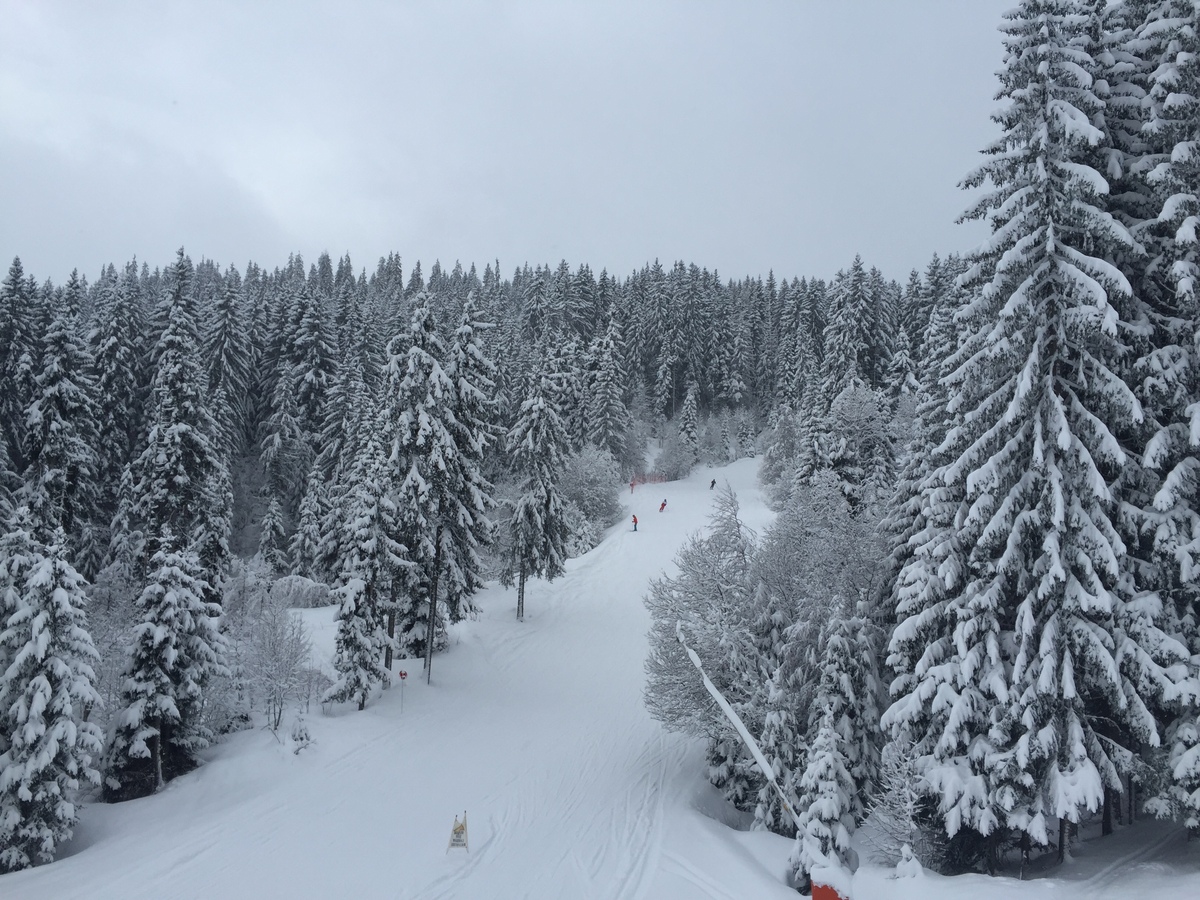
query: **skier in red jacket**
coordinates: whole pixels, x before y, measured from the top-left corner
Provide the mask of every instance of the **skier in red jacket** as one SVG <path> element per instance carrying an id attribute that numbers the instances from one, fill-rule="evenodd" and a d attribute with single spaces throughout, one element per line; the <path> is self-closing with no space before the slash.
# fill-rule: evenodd
<path id="1" fill-rule="evenodd" d="M 667 503 L 666 499 L 664 499 L 661 504 L 659 508 L 660 513 L 664 511 L 666 507 Z"/>
<path id="2" fill-rule="evenodd" d="M 633 531 L 636 532 L 638 523 L 637 516 L 633 515 L 632 517 Z"/>

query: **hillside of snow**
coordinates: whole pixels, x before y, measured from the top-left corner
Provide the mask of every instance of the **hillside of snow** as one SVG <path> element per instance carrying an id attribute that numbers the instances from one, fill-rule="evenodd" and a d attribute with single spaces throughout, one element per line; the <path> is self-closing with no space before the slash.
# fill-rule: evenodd
<path id="1" fill-rule="evenodd" d="M 382 693 L 361 713 L 349 704 L 307 717 L 315 743 L 294 755 L 288 740 L 261 729 L 236 735 L 210 750 L 207 765 L 149 798 L 112 806 L 93 804 L 84 809 L 75 838 L 55 864 L 0 877 L 0 898 L 25 900 L 207 898 L 654 898 L 794 898 L 784 879 L 791 842 L 772 834 L 745 832 L 745 818 L 729 810 L 705 781 L 701 743 L 665 732 L 644 710 L 642 696 L 649 616 L 642 602 L 650 580 L 673 569 L 672 558 L 688 534 L 704 525 L 712 499 L 709 480 L 728 481 L 738 494 L 747 526 L 761 531 L 772 519 L 756 483 L 756 461 L 744 460 L 720 470 L 700 468 L 685 482 L 640 486 L 622 499 L 640 523 L 634 534 L 625 518 L 592 553 L 568 563 L 566 575 L 552 583 L 530 582 L 525 623 L 515 622 L 515 591 L 492 585 L 480 596 L 481 616 L 452 628 L 450 650 L 434 658 L 433 685 L 425 685 L 418 661 L 401 661 L 409 682 Z M 855 900 L 870 898 L 1122 897 L 1151 887 L 1156 900 L 1200 897 L 1200 850 L 1177 830 L 1150 823 L 1082 848 L 1068 873 L 1026 884 L 980 876 L 891 881 L 882 870 L 861 870 L 855 879 Z M 332 658 L 334 608 L 303 611 L 319 654 Z M 446 852 L 451 824 L 467 812 L 470 850 Z"/>

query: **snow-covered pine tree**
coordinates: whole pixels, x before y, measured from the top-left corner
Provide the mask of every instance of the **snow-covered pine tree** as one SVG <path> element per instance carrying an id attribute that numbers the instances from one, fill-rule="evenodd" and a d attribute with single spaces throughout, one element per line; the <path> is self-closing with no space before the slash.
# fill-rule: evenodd
<path id="1" fill-rule="evenodd" d="M 101 286 L 89 339 L 93 362 L 92 376 L 97 417 L 99 467 L 97 485 L 100 495 L 100 509 L 108 518 L 116 513 L 117 491 L 123 470 L 134 458 L 137 441 L 144 432 L 145 411 L 140 401 L 144 399 L 145 366 L 141 347 L 144 324 L 137 298 L 137 274 L 135 268 L 105 279 Z"/>
<path id="2" fill-rule="evenodd" d="M 0 425 L 6 445 L 7 455 L 17 475 L 22 473 L 27 465 L 25 425 L 28 408 L 34 398 L 33 379 L 41 341 L 38 319 L 41 301 L 37 285 L 25 273 L 19 257 L 14 257 L 6 276 L 0 284 Z"/>
<path id="3" fill-rule="evenodd" d="M 77 795 L 82 783 L 99 784 L 100 776 L 93 764 L 103 751 L 103 735 L 95 723 L 87 721 L 90 710 L 100 702 L 91 665 L 98 657 L 86 627 L 84 581 L 66 559 L 66 537 L 60 526 L 53 529 L 47 547 L 20 526 L 29 524 L 24 514 L 15 521 L 19 530 L 0 539 L 0 659 L 5 665 L 0 681 L 0 774 L 0 871 L 12 871 L 53 860 L 58 845 L 70 839 L 78 817 Z"/>
<path id="4" fill-rule="evenodd" d="M 297 525 L 289 544 L 290 572 L 317 580 L 324 580 L 327 574 L 320 569 L 321 544 L 323 539 L 323 526 L 329 514 L 328 489 L 321 476 L 320 470 L 314 465 L 306 480 L 306 488 L 298 513 Z"/>
<path id="5" fill-rule="evenodd" d="M 879 642 L 877 630 L 865 615 L 865 603 L 853 611 L 844 600 L 841 609 L 835 608 L 822 631 L 822 654 L 816 701 L 811 708 L 809 742 L 815 746 L 817 733 L 828 722 L 838 734 L 841 751 L 853 790 L 849 795 L 847 808 L 855 824 L 862 822 L 879 777 L 880 750 L 883 743 L 879 727 L 881 691 L 876 670 Z"/>
<path id="6" fill-rule="evenodd" d="M 111 801 L 131 799 L 159 791 L 168 780 L 197 766 L 197 752 L 207 746 L 212 734 L 202 720 L 204 690 L 212 678 L 229 673 L 224 664 L 225 640 L 218 628 L 219 606 L 205 601 L 206 586 L 200 560 L 168 523 L 156 534 L 155 553 L 149 562 L 147 584 L 136 602 L 137 615 L 115 727 L 106 756 L 105 797 Z"/>
<path id="7" fill-rule="evenodd" d="M 283 509 L 277 497 L 271 495 L 267 509 L 260 524 L 260 533 L 258 555 L 276 578 L 291 573 L 291 567 L 288 561 L 287 549 L 288 545 Z"/>
<path id="8" fill-rule="evenodd" d="M 408 335 L 395 337 L 389 345 L 389 358 L 384 371 L 384 427 L 390 443 L 387 476 L 398 511 L 397 543 L 406 546 L 410 563 L 402 575 L 403 597 L 396 612 L 402 649 L 424 655 L 427 678 L 431 678 L 432 653 L 437 639 L 444 602 L 439 593 L 439 583 L 450 554 L 446 546 L 460 536 L 456 524 L 473 514 L 464 507 L 465 463 L 459 443 L 462 431 L 455 417 L 456 387 L 444 368 L 448 354 L 435 322 L 428 293 L 421 292 L 415 298 Z"/>
<path id="9" fill-rule="evenodd" d="M 213 410 L 230 455 L 240 454 L 249 435 L 251 374 L 255 368 L 254 350 L 248 325 L 243 312 L 242 281 L 236 269 L 230 267 L 224 276 L 224 284 L 207 322 L 202 347 L 207 376 L 208 397 L 215 399 L 219 394 L 223 395 L 223 403 L 213 402 Z"/>
<path id="10" fill-rule="evenodd" d="M 558 388 L 551 373 L 541 369 L 533 375 L 526 399 L 522 402 L 517 418 L 508 435 L 507 444 L 519 482 L 520 494 L 515 503 L 509 523 L 511 534 L 511 551 L 501 578 L 505 585 L 517 585 L 517 619 L 523 621 L 525 584 L 528 578 L 539 576 L 551 581 L 564 571 L 566 530 L 558 484 L 569 443 L 557 404 Z"/>
<path id="11" fill-rule="evenodd" d="M 133 466 L 135 519 L 145 528 L 147 559 L 157 553 L 158 532 L 167 525 L 182 547 L 196 536 L 197 527 L 212 507 L 213 498 L 209 496 L 210 478 L 222 463 L 211 439 L 216 428 L 203 397 L 202 378 L 188 304 L 179 298 L 167 309 L 168 323 L 156 347 L 152 407 L 145 448 Z"/>
<path id="12" fill-rule="evenodd" d="M 29 462 L 21 501 L 31 509 L 39 540 L 48 541 L 55 528 L 62 527 L 71 544 L 70 555 L 76 559 L 82 549 L 95 550 L 84 555 L 98 563 L 101 551 L 81 547 L 80 538 L 97 513 L 96 480 L 98 464 L 96 449 L 98 439 L 91 373 L 93 361 L 81 335 L 78 313 L 83 288 L 77 272 L 73 272 L 63 295 L 53 301 L 51 324 L 45 335 L 40 367 L 34 378 L 35 395 L 26 412 L 26 436 Z"/>
<path id="13" fill-rule="evenodd" d="M 371 431 L 349 474 L 341 547 L 345 548 L 341 571 L 334 595 L 338 600 L 335 666 L 339 678 L 324 695 L 324 699 L 340 702 L 355 699 L 360 710 L 364 708 L 374 683 L 390 684 L 390 655 L 395 643 L 388 633 L 387 616 L 394 616 L 395 605 L 390 599 L 405 566 L 406 549 L 394 540 L 399 526 L 397 508 L 389 493 L 387 453 L 376 432 Z"/>
<path id="14" fill-rule="evenodd" d="M 314 295 L 308 286 L 299 287 L 292 315 L 298 319 L 296 331 L 291 335 L 290 368 L 280 376 L 290 382 L 301 428 L 311 443 L 323 431 L 326 399 L 336 374 L 336 349 L 331 342 L 333 335 L 321 298 Z"/>
<path id="15" fill-rule="evenodd" d="M 684 451 L 687 455 L 689 466 L 695 464 L 699 456 L 699 386 L 693 381 L 688 383 L 687 392 L 679 416 L 678 430 Z"/>
<path id="16" fill-rule="evenodd" d="M 492 326 L 480 320 L 473 292 L 465 300 L 450 349 L 447 373 L 454 386 L 454 420 L 462 477 L 457 516 L 450 521 L 451 539 L 446 543 L 445 576 L 445 595 L 451 621 L 456 623 L 476 611 L 470 597 L 481 587 L 483 564 L 478 552 L 481 547 L 491 544 L 495 536 L 495 526 L 488 514 L 496 505 L 491 484 L 483 470 L 489 448 L 500 438 L 495 399 L 496 365 L 481 346 L 480 339 Z"/>
<path id="17" fill-rule="evenodd" d="M 759 595 L 753 573 L 759 538 L 742 523 L 736 495 L 725 487 L 716 494 L 707 530 L 690 537 L 676 557 L 679 576 L 654 581 L 646 601 L 652 617 L 645 697 L 648 712 L 669 729 L 708 739 L 709 780 L 741 809 L 754 809 L 760 783 L 740 739 L 707 692 L 676 636 L 680 626 L 690 647 L 697 653 L 709 678 L 760 734 L 763 712 L 753 713 L 754 705 L 764 706 L 765 681 L 773 664 L 765 650 L 772 642 L 771 634 L 783 621 L 776 622 L 772 603 L 781 599 L 778 594 Z M 758 647 L 750 636 L 756 633 Z"/>
<path id="18" fill-rule="evenodd" d="M 621 368 L 620 348 L 622 344 L 620 326 L 615 318 L 610 318 L 606 332 L 597 341 L 595 348 L 596 376 L 592 389 L 588 439 L 597 446 L 607 451 L 620 463 L 623 474 L 629 472 L 632 454 L 628 452 L 632 433 L 632 420 L 624 400 L 624 389 L 627 379 Z"/>
<path id="19" fill-rule="evenodd" d="M 797 881 L 804 882 L 816 873 L 825 885 L 840 872 L 848 872 L 848 855 L 850 848 L 850 837 L 855 825 L 851 809 L 855 787 L 847 766 L 833 710 L 827 708 L 823 713 L 808 753 L 807 763 L 799 782 L 798 810 L 801 829 L 797 834 L 791 861 L 793 873 Z"/>
<path id="20" fill-rule="evenodd" d="M 1124 106 L 1134 110 L 1125 122 L 1123 147 L 1131 159 L 1130 195 L 1144 199 L 1144 206 L 1129 211 L 1148 257 L 1130 273 L 1146 302 L 1154 329 L 1153 346 L 1139 363 L 1140 396 L 1155 427 L 1143 457 L 1152 477 L 1145 518 L 1154 531 L 1157 586 L 1173 628 L 1187 643 L 1192 658 L 1191 679 L 1200 677 L 1195 661 L 1200 658 L 1200 481 L 1197 474 L 1197 427 L 1200 422 L 1200 355 L 1197 351 L 1197 278 L 1200 268 L 1197 226 L 1200 222 L 1200 156 L 1200 11 L 1194 3 L 1176 0 L 1142 4 L 1124 4 L 1116 13 L 1124 27 L 1121 60 L 1131 72 Z M 1153 808 L 1157 813 L 1183 818 L 1191 829 L 1200 828 L 1200 691 L 1183 691 L 1166 709 L 1167 778 Z"/>
<path id="21" fill-rule="evenodd" d="M 865 266 L 860 256 L 856 256 L 849 272 L 840 272 L 830 293 L 830 308 L 823 334 L 824 362 L 822 385 L 822 397 L 826 407 L 856 379 L 862 381 L 871 359 L 871 336 L 874 330 L 875 310 L 868 288 Z"/>
<path id="22" fill-rule="evenodd" d="M 951 430 L 952 460 L 941 474 L 951 504 L 961 504 L 951 534 L 931 533 L 917 552 L 916 577 L 893 638 L 891 660 L 900 677 L 885 724 L 916 742 L 928 790 L 937 798 L 949 834 L 968 828 L 984 837 L 1006 827 L 1045 844 L 1048 817 L 1072 820 L 1103 803 L 1105 788 L 1118 789 L 1127 749 L 1133 742 L 1154 746 L 1160 738 L 1146 700 L 1171 688 L 1174 647 L 1155 623 L 1154 605 L 1137 596 L 1117 518 L 1120 500 L 1114 488 L 1129 457 L 1117 438 L 1141 420 L 1141 408 L 1118 374 L 1127 326 L 1120 313 L 1131 287 L 1107 256 L 1134 241 L 1102 207 L 1108 184 L 1094 165 L 1103 135 L 1090 121 L 1099 104 L 1091 88 L 1095 64 L 1083 48 L 1081 4 L 1065 0 L 1026 0 L 1005 17 L 1007 59 L 1001 77 L 1005 107 L 995 115 L 1005 134 L 987 151 L 993 158 L 964 182 L 971 188 L 988 179 L 994 187 L 966 216 L 990 219 L 994 234 L 974 255 L 964 283 L 977 292 L 961 317 L 971 336 L 958 354 L 950 410 L 963 412 L 963 424 Z"/>

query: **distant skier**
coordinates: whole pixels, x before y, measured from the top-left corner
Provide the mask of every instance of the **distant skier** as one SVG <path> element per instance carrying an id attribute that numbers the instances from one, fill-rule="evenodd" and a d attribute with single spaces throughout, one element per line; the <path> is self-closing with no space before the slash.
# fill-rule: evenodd
<path id="1" fill-rule="evenodd" d="M 632 519 L 633 531 L 636 532 L 638 523 L 637 516 L 633 514 Z"/>
<path id="2" fill-rule="evenodd" d="M 710 483 L 710 490 L 716 489 L 715 488 L 716 482 L 716 478 L 713 478 Z"/>
<path id="3" fill-rule="evenodd" d="M 665 498 L 660 505 L 659 510 L 660 513 L 664 511 L 668 502 Z"/>
<path id="4" fill-rule="evenodd" d="M 631 494 L 634 492 L 635 484 L 636 484 L 635 480 L 631 480 L 630 484 L 630 488 Z"/>

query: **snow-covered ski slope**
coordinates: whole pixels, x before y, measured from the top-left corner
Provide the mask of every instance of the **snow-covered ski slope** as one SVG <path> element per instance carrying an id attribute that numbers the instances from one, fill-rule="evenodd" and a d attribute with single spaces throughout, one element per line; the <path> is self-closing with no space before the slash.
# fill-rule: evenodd
<path id="1" fill-rule="evenodd" d="M 782 882 L 791 842 L 773 835 L 733 830 L 720 819 L 733 820 L 705 781 L 701 744 L 666 732 L 646 714 L 642 700 L 648 615 L 641 601 L 652 578 L 673 570 L 672 559 L 687 535 L 704 525 L 713 497 L 707 486 L 713 476 L 737 491 L 747 525 L 761 531 L 771 518 L 757 487 L 755 461 L 744 460 L 721 470 L 700 469 L 684 482 L 638 488 L 622 498 L 640 522 L 636 535 L 625 518 L 595 551 L 569 563 L 562 579 L 529 584 L 526 622 L 515 622 L 515 592 L 492 585 L 481 597 L 482 616 L 453 630 L 450 651 L 435 657 L 433 686 L 425 686 L 418 661 L 402 661 L 409 684 L 382 692 L 363 713 L 347 705 L 307 719 L 315 742 L 298 755 L 263 729 L 236 735 L 213 749 L 205 767 L 174 782 L 160 795 L 122 805 L 88 805 L 72 843 L 54 865 L 0 877 L 0 900 L 271 898 L 463 898 L 645 898 L 651 900 L 796 897 Z M 1096 900 L 1150 890 L 1157 900 L 1200 897 L 1198 857 L 1179 834 L 1151 828 L 1130 829 L 1105 843 L 1085 844 L 1068 876 L 1023 885 L 981 876 L 891 881 L 883 871 L 859 871 L 854 899 L 1062 897 Z M 333 609 L 304 611 L 320 654 L 333 655 Z M 471 850 L 446 852 L 452 823 L 466 810 Z"/>
<path id="2" fill-rule="evenodd" d="M 426 686 L 417 660 L 399 662 L 410 673 L 404 693 L 395 685 L 359 713 L 351 704 L 307 717 L 315 743 L 297 755 L 264 730 L 239 734 L 212 749 L 208 765 L 172 783 L 158 796 L 113 806 L 89 804 L 66 855 L 52 865 L 0 878 L 2 900 L 66 900 L 70 898 L 490 898 L 594 898 L 795 897 L 782 882 L 790 842 L 771 835 L 734 832 L 696 807 L 719 807 L 704 782 L 701 746 L 666 732 L 645 713 L 642 697 L 649 617 L 642 602 L 650 580 L 668 569 L 685 536 L 705 524 L 712 498 L 709 479 L 728 480 L 746 504 L 748 522 L 761 528 L 769 516 L 758 497 L 753 460 L 715 472 L 700 469 L 688 482 L 640 486 L 622 498 L 640 526 L 633 534 L 627 516 L 595 551 L 568 563 L 566 574 L 552 583 L 530 582 L 524 623 L 515 622 L 515 591 L 492 586 L 480 596 L 481 618 L 454 628 L 449 651 L 434 658 L 433 686 Z M 305 612 L 319 653 L 333 655 L 332 608 Z M 454 815 L 468 815 L 470 850 L 446 852 Z"/>

